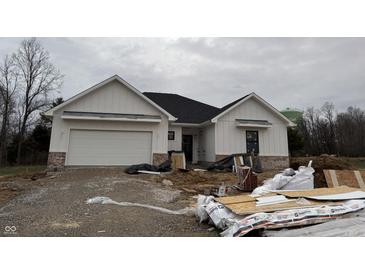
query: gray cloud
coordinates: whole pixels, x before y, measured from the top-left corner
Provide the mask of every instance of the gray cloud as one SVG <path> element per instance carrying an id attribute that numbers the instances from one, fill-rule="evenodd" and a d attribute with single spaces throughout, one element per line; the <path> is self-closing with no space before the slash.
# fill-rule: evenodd
<path id="1" fill-rule="evenodd" d="M 255 92 L 278 108 L 293 107 L 301 109 L 312 106 L 318 107 L 326 101 L 332 101 L 338 110 L 342 110 L 351 105 L 365 108 L 365 65 L 365 38 L 181 38 L 177 39 L 169 38 L 39 38 L 42 43 L 50 52 L 54 63 L 65 75 L 64 85 L 60 93 L 64 98 L 68 98 L 116 73 L 142 91 L 153 91 L 177 93 L 220 107 L 250 92 Z M 16 50 L 21 38 L 0 38 L 0 57 Z"/>

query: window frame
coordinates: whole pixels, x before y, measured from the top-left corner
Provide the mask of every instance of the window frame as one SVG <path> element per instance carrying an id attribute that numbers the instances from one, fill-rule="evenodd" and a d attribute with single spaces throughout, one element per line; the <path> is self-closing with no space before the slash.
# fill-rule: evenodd
<path id="1" fill-rule="evenodd" d="M 246 135 L 245 133 L 246 141 L 246 153 L 252 153 L 252 152 L 248 150 L 248 144 L 257 143 L 257 151 L 254 151 L 254 154 L 259 154 L 260 150 L 259 139 L 259 131 L 257 130 L 247 130 L 245 131 Z M 249 132 L 250 133 L 251 132 L 256 132 L 257 134 L 257 141 L 255 142 L 250 141 L 249 143 L 247 136 Z"/>
<path id="2" fill-rule="evenodd" d="M 168 141 L 174 141 L 175 139 L 175 131 L 171 130 L 169 131 L 168 132 Z M 170 139 L 170 134 L 172 134 L 172 139 Z"/>

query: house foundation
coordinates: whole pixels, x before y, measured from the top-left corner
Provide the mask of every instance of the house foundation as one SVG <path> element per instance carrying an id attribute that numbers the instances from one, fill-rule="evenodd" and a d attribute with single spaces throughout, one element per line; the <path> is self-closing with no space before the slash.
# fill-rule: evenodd
<path id="1" fill-rule="evenodd" d="M 48 157 L 47 167 L 49 171 L 56 171 L 64 168 L 65 164 L 66 154 L 66 152 L 49 152 Z"/>
<path id="2" fill-rule="evenodd" d="M 260 159 L 263 171 L 264 170 L 272 170 L 289 168 L 289 157 L 287 156 L 260 156 Z"/>
<path id="3" fill-rule="evenodd" d="M 168 160 L 168 154 L 160 153 L 153 153 L 153 165 L 159 165 L 167 160 Z"/>

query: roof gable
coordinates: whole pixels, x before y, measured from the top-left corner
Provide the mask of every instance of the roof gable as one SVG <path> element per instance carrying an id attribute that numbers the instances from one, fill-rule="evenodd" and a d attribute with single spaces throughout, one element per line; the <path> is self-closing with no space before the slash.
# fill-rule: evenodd
<path id="1" fill-rule="evenodd" d="M 293 126 L 294 124 L 276 109 L 263 99 L 254 93 L 251 93 L 236 100 L 228 104 L 221 108 L 219 108 L 188 98 L 180 95 L 168 93 L 162 93 L 148 92 L 142 93 L 134 87 L 117 75 L 111 77 L 72 97 L 63 103 L 49 110 L 44 113 L 45 116 L 52 116 L 55 111 L 70 105 L 74 102 L 87 95 L 114 81 L 117 81 L 133 92 L 151 106 L 168 117 L 169 121 L 175 121 L 178 123 L 200 124 L 206 122 L 211 122 L 215 123 L 218 119 L 240 105 L 244 102 L 253 97 L 281 119 L 286 122 L 289 126 Z"/>
<path id="2" fill-rule="evenodd" d="M 278 110 L 262 98 L 256 94 L 255 93 L 251 93 L 247 95 L 223 107 L 219 113 L 214 117 L 212 117 L 211 121 L 216 123 L 218 119 L 226 114 L 239 106 L 243 103 L 252 98 L 255 98 L 258 102 L 264 106 L 286 123 L 290 126 L 293 126 L 294 124 Z"/>
<path id="3" fill-rule="evenodd" d="M 65 108 L 71 108 L 73 104 L 77 104 L 82 105 L 82 103 L 80 103 L 80 99 L 84 97 L 86 98 L 92 96 L 94 92 L 101 91 L 101 88 L 106 86 L 110 84 L 114 81 L 116 81 L 127 88 L 129 90 L 136 95 L 153 108 L 166 115 L 170 121 L 174 121 L 177 119 L 167 111 L 151 100 L 147 97 L 142 94 L 141 92 L 117 75 L 115 75 L 84 91 L 72 97 L 63 103 L 45 112 L 44 115 L 48 116 L 52 116 L 54 112 L 60 109 Z"/>

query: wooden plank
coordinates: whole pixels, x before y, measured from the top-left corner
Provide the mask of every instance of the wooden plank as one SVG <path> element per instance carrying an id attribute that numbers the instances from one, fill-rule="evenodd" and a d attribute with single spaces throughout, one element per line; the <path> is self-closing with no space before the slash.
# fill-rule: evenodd
<path id="1" fill-rule="evenodd" d="M 244 157 L 240 156 L 237 155 L 233 157 L 234 162 L 234 166 L 236 173 L 237 171 L 239 166 L 243 166 L 244 164 L 243 158 Z"/>
<path id="2" fill-rule="evenodd" d="M 334 187 L 340 186 L 339 185 L 337 179 L 336 173 L 335 170 L 329 170 L 330 176 Z"/>
<path id="3" fill-rule="evenodd" d="M 330 189 L 331 188 L 334 187 L 331 176 L 330 175 L 329 170 L 323 170 L 323 171 L 327 185 Z"/>
<path id="4" fill-rule="evenodd" d="M 365 184 L 361 174 L 357 169 L 356 171 L 354 171 L 355 176 L 358 182 L 360 188 L 365 188 Z"/>

